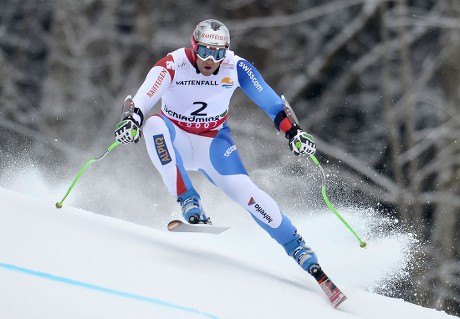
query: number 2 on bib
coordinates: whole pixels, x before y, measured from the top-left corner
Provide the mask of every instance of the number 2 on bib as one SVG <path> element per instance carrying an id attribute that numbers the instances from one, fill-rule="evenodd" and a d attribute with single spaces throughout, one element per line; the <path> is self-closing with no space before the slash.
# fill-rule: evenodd
<path id="1" fill-rule="evenodd" d="M 207 113 L 199 113 L 202 112 L 207 107 L 207 103 L 203 102 L 194 102 L 193 105 L 201 105 L 201 107 L 191 113 L 191 115 L 198 116 L 207 116 Z"/>

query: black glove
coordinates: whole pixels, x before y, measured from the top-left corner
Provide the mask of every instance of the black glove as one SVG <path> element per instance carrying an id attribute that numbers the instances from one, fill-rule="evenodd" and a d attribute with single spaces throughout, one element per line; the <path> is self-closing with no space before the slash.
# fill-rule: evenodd
<path id="1" fill-rule="evenodd" d="M 296 155 L 305 154 L 311 155 L 315 154 L 316 150 L 316 145 L 314 141 L 312 136 L 301 129 L 297 125 L 293 125 L 293 126 L 290 130 L 286 132 L 286 136 L 289 140 L 289 147 L 292 152 Z"/>

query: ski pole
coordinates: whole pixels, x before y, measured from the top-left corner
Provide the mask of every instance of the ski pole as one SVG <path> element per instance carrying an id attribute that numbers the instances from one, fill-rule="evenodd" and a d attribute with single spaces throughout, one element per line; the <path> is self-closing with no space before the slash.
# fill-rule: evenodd
<path id="1" fill-rule="evenodd" d="M 327 196 L 326 191 L 326 176 L 323 169 L 318 160 L 314 155 L 309 155 L 314 163 L 320 170 L 322 178 L 322 195 L 326 203 L 329 208 L 339 219 L 352 233 L 356 237 L 360 243 L 360 247 L 365 248 L 367 244 L 363 241 L 361 239 L 358 235 L 353 229 L 343 218 L 333 206 Z M 295 124 L 299 126 L 299 121 L 292 108 L 288 102 L 283 95 L 281 96 L 283 103 L 283 108 L 285 112 L 291 123 Z"/>
<path id="2" fill-rule="evenodd" d="M 120 144 L 120 142 L 116 141 L 114 142 L 113 142 L 101 156 L 88 160 L 85 164 L 80 170 L 71 184 L 68 190 L 64 196 L 61 200 L 55 204 L 56 208 L 62 208 L 62 204 L 82 175 L 89 166 L 94 162 L 98 161 L 102 159 L 112 150 Z"/>
<path id="3" fill-rule="evenodd" d="M 324 171 L 317 158 L 313 155 L 309 155 L 309 156 L 314 163 L 319 169 L 321 173 L 322 181 L 322 195 L 328 207 L 351 232 L 358 240 L 360 244 L 360 247 L 365 248 L 367 244 L 362 240 L 354 230 L 345 220 L 332 205 L 326 193 L 326 176 Z"/>
<path id="4" fill-rule="evenodd" d="M 61 201 L 60 201 L 55 204 L 56 208 L 62 208 L 62 204 L 84 172 L 92 163 L 98 161 L 102 159 L 112 150 L 120 144 L 120 142 L 114 141 L 101 156 L 91 159 L 85 163 L 85 165 L 80 169 L 65 195 L 64 196 Z M 133 116 L 135 109 L 134 104 L 132 100 L 131 95 L 128 95 L 125 99 L 123 104 L 122 113 L 120 118 L 120 122 L 121 121 L 128 118 Z M 131 135 L 134 137 L 137 133 L 137 129 L 131 130 Z"/>

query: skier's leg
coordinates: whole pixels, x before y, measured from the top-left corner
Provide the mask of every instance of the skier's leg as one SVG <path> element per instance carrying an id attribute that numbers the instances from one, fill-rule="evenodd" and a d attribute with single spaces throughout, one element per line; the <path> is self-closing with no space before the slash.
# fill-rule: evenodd
<path id="1" fill-rule="evenodd" d="M 189 159 L 192 158 L 192 147 L 185 132 L 176 128 L 174 124 L 165 117 L 157 115 L 154 115 L 146 120 L 143 130 L 147 150 L 152 162 L 161 175 L 163 181 L 171 195 L 176 196 L 181 205 L 183 215 L 186 220 L 191 223 L 206 222 L 207 218 L 201 206 L 200 198 L 194 188 L 186 170 L 189 166 Z"/>
<path id="2" fill-rule="evenodd" d="M 143 130 L 147 151 L 152 162 L 160 174 L 164 183 L 171 195 L 177 196 L 185 192 L 193 186 L 184 166 L 181 153 L 184 154 L 187 150 L 186 143 L 180 143 L 181 149 L 180 152 L 176 147 L 180 142 L 180 131 L 176 130 L 170 121 L 160 116 L 156 115 L 147 119 L 144 125 Z"/>
<path id="3" fill-rule="evenodd" d="M 224 128 L 219 133 L 211 142 L 209 153 L 210 166 L 204 168 L 206 176 L 232 199 L 250 212 L 255 221 L 274 239 L 286 250 L 287 254 L 293 257 L 300 265 L 304 269 L 308 271 L 310 267 L 318 262 L 316 255 L 305 243 L 288 217 L 282 213 L 274 199 L 256 186 L 248 176 L 237 150 L 232 139 L 228 128 Z"/>

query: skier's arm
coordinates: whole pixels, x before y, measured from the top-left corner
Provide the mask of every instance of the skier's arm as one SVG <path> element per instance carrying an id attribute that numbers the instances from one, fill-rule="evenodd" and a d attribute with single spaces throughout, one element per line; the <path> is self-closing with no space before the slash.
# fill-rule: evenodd
<path id="1" fill-rule="evenodd" d="M 251 100 L 267 113 L 273 121 L 278 113 L 283 110 L 283 103 L 281 99 L 274 91 L 264 80 L 256 68 L 251 63 L 241 58 L 237 63 L 238 80 L 241 88 Z"/>
<path id="2" fill-rule="evenodd" d="M 128 96 L 125 100 L 121 120 L 117 125 L 115 129 L 115 136 L 116 140 L 123 144 L 138 143 L 141 137 L 141 129 L 143 122 L 144 114 L 148 114 L 166 90 L 174 77 L 174 61 L 172 55 L 168 55 L 157 62 L 147 74 L 146 78 L 134 97 Z"/>
<path id="3" fill-rule="evenodd" d="M 284 104 L 282 100 L 264 80 L 259 72 L 252 64 L 242 58 L 237 63 L 238 80 L 241 88 L 251 100 L 267 113 L 274 122 L 276 128 L 284 133 L 289 142 L 289 146 L 292 152 L 297 155 L 302 154 L 314 154 L 316 150 L 316 145 L 313 141 L 312 136 L 303 131 L 300 127 L 298 123 L 292 123 L 284 110 Z"/>
<path id="4" fill-rule="evenodd" d="M 145 114 L 149 113 L 170 85 L 175 75 L 174 66 L 174 60 L 172 56 L 168 54 L 168 55 L 157 62 L 152 68 L 147 75 L 146 78 L 133 98 L 135 106 L 141 110 Z"/>

